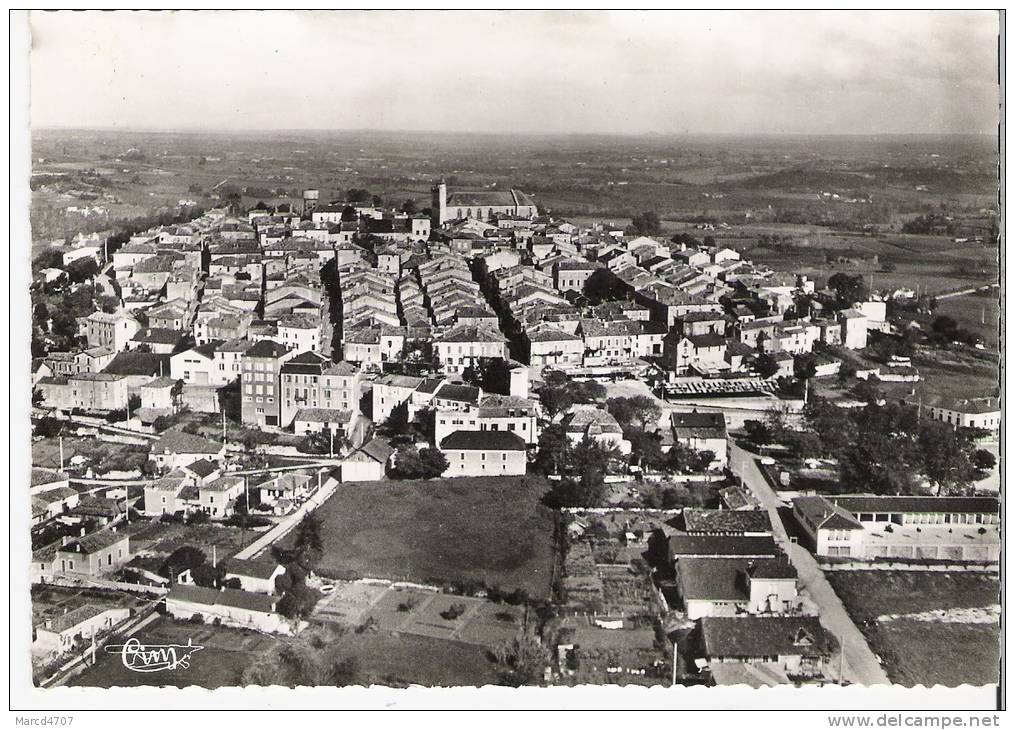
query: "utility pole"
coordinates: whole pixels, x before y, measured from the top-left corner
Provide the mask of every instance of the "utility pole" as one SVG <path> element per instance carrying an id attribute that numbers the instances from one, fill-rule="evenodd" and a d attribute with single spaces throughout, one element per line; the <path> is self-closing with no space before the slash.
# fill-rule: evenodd
<path id="1" fill-rule="evenodd" d="M 227 425 L 226 424 L 226 415 L 223 407 L 222 414 L 222 434 L 223 446 L 226 442 Z"/>
<path id="2" fill-rule="evenodd" d="M 334 430 L 330 428 L 329 429 L 330 444 L 329 449 L 329 457 L 334 459 Z"/>
<path id="3" fill-rule="evenodd" d="M 213 558 L 212 567 L 215 568 L 217 567 L 217 545 L 213 544 L 212 546 L 213 552 Z"/>
<path id="4" fill-rule="evenodd" d="M 677 649 L 676 640 L 672 644 L 672 662 L 671 683 L 671 687 L 676 685 L 677 665 Z"/>
<path id="5" fill-rule="evenodd" d="M 60 470 L 63 471 L 65 466 L 64 461 L 64 455 L 63 438 L 61 435 L 59 438 L 59 450 L 60 466 Z"/>

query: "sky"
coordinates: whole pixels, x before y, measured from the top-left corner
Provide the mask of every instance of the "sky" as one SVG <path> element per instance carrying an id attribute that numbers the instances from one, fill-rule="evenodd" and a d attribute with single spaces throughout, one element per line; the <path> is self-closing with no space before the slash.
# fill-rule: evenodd
<path id="1" fill-rule="evenodd" d="M 995 134 L 998 120 L 997 15 L 993 12 L 906 11 L 902 12 L 579 12 L 353 11 L 331 12 L 31 12 L 31 118 L 33 127 L 193 130 L 350 129 L 602 134 L 911 134 Z"/>

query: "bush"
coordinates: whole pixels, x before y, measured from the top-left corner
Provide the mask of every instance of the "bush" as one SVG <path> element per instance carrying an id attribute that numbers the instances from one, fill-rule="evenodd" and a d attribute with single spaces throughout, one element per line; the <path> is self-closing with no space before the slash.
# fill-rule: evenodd
<path id="1" fill-rule="evenodd" d="M 203 614 L 199 613 L 194 613 L 188 620 L 189 623 L 194 624 L 204 624 L 205 620 Z"/>
<path id="2" fill-rule="evenodd" d="M 451 621 L 455 620 L 465 613 L 466 608 L 464 604 L 453 604 L 439 614 L 443 619 Z"/>

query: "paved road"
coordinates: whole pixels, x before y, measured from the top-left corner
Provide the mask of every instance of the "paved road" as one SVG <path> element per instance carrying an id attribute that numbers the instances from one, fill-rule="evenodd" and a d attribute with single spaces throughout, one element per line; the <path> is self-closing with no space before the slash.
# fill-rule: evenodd
<path id="1" fill-rule="evenodd" d="M 798 573 L 801 585 L 810 598 L 818 607 L 821 622 L 843 645 L 843 675 L 847 682 L 865 685 L 886 684 L 890 681 L 861 633 L 851 619 L 811 553 L 803 547 L 790 541 L 778 513 L 778 508 L 783 504 L 763 476 L 755 460 L 755 455 L 731 443 L 730 452 L 730 467 L 743 481 L 763 506 L 769 510 L 776 538 L 781 543 Z M 833 677 L 838 678 L 838 663 L 835 659 L 829 668 Z"/>

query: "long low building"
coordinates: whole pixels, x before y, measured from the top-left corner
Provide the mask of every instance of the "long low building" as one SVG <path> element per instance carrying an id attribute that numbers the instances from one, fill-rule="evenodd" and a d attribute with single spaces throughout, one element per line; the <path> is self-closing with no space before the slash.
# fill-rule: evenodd
<path id="1" fill-rule="evenodd" d="M 809 549 L 821 556 L 868 559 L 891 558 L 993 562 L 999 560 L 1001 546 L 999 532 L 1000 502 L 994 497 L 955 497 L 848 495 L 826 497 L 820 496 L 799 497 L 793 501 L 794 515 L 805 533 Z"/>

